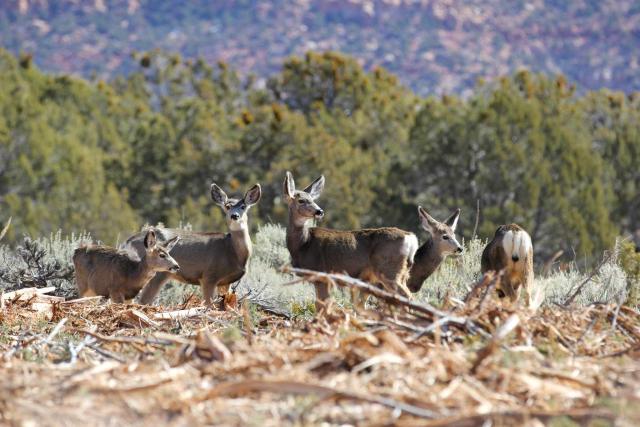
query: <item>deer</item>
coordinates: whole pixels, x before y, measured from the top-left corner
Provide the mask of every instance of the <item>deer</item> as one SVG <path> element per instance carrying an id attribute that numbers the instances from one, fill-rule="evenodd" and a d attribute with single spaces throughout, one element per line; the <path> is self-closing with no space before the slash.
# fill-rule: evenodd
<path id="1" fill-rule="evenodd" d="M 498 295 L 502 298 L 507 297 L 513 303 L 519 299 L 522 287 L 524 288 L 526 300 L 531 307 L 540 302 L 534 302 L 533 299 L 540 299 L 540 295 L 532 296 L 534 276 L 533 265 L 533 247 L 530 235 L 519 225 L 514 223 L 506 225 L 502 225 L 498 227 L 493 238 L 484 248 L 481 259 L 481 270 L 483 274 L 489 271 L 503 272 L 502 278 L 498 286 Z"/>
<path id="2" fill-rule="evenodd" d="M 287 170 L 283 186 L 283 197 L 288 206 L 288 223 L 286 231 L 286 243 L 290 254 L 293 267 L 325 272 L 344 273 L 352 277 L 382 285 L 394 291 L 405 291 L 408 275 L 419 243 L 414 233 L 391 227 L 345 231 L 310 226 L 313 220 L 321 219 L 324 215 L 324 211 L 316 202 L 324 189 L 325 181 L 324 175 L 319 177 L 303 190 L 296 190 L 293 175 Z M 316 308 L 318 312 L 325 306 L 329 296 L 328 284 L 323 282 L 315 282 Z M 356 292 L 352 293 L 354 305 L 358 308 L 363 304 Z"/>
<path id="3" fill-rule="evenodd" d="M 212 200 L 223 209 L 229 233 L 205 232 L 195 232 L 186 230 L 162 228 L 158 229 L 158 237 L 163 241 L 179 236 L 181 241 L 173 248 L 172 255 L 182 267 L 176 272 L 162 272 L 155 275 L 144 288 L 140 294 L 139 301 L 142 305 L 152 303 L 162 286 L 170 279 L 187 284 L 200 285 L 206 306 L 211 307 L 214 294 L 224 296 L 228 293 L 230 285 L 238 281 L 244 276 L 248 262 L 252 252 L 252 244 L 249 233 L 248 212 L 261 198 L 261 186 L 255 183 L 241 198 L 230 198 L 217 184 L 212 183 L 210 190 Z M 138 252 L 142 251 L 143 234 L 139 233 L 130 237 L 123 245 Z M 226 308 L 223 298 L 222 309 Z"/>
<path id="4" fill-rule="evenodd" d="M 76 283 L 80 297 L 97 296 L 109 297 L 112 302 L 121 303 L 134 298 L 148 281 L 159 271 L 178 272 L 180 269 L 179 265 L 169 254 L 174 245 L 178 242 L 179 238 L 175 237 L 163 244 L 158 244 L 155 229 L 148 229 L 144 237 L 144 253 L 139 257 L 127 251 L 107 246 L 99 245 L 81 246 L 74 251 L 73 260 L 75 271 Z"/>
<path id="5" fill-rule="evenodd" d="M 434 273 L 447 256 L 450 255 L 463 252 L 463 248 L 457 240 L 455 234 L 456 229 L 461 210 L 457 208 L 444 222 L 440 222 L 433 218 L 422 206 L 418 206 L 418 214 L 422 228 L 430 234 L 431 238 L 419 247 L 414 258 L 414 262 L 409 274 L 408 289 L 412 292 L 417 293 L 421 288 L 425 280 Z"/>

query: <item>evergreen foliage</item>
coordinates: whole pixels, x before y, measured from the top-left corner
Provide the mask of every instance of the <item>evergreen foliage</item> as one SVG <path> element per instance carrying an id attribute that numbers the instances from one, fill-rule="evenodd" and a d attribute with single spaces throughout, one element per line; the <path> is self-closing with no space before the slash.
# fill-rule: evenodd
<path id="1" fill-rule="evenodd" d="M 459 228 L 462 237 L 472 238 L 477 201 L 481 206 L 477 236 L 488 239 L 500 223 L 518 222 L 530 231 L 538 255 L 546 256 L 559 249 L 581 261 L 612 245 L 616 235 L 640 229 L 640 98 L 603 90 L 578 96 L 562 76 L 552 78 L 523 71 L 477 87 L 468 98 L 447 97 L 420 99 L 381 67 L 367 73 L 354 59 L 338 53 L 312 53 L 288 59 L 263 88 L 251 78 L 243 79 L 225 63 L 210 64 L 157 51 L 135 54 L 139 70 L 110 82 L 89 82 L 73 77 L 42 74 L 27 57 L 18 59 L 0 50 L 0 204 L 2 218 L 14 217 L 6 241 L 15 243 L 23 234 L 42 235 L 61 229 L 65 233 L 86 231 L 109 244 L 133 231 L 143 222 L 177 225 L 187 221 L 200 230 L 225 230 L 223 215 L 210 201 L 208 187 L 213 180 L 238 194 L 257 181 L 263 185 L 263 199 L 252 214 L 252 226 L 272 222 L 286 223 L 286 207 L 280 199 L 284 170 L 291 170 L 302 185 L 323 173 L 328 180 L 320 203 L 328 214 L 322 223 L 337 228 L 396 226 L 419 232 L 416 205 L 423 204 L 437 218 L 444 218 L 455 206 L 464 209 Z"/>

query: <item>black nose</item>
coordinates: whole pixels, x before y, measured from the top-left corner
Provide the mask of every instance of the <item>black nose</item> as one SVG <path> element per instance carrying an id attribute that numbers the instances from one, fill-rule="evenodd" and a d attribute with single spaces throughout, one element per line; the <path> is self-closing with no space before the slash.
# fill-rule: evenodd
<path id="1" fill-rule="evenodd" d="M 456 250 L 457 253 L 461 253 L 463 252 L 463 248 L 462 247 L 458 247 Z"/>
<path id="2" fill-rule="evenodd" d="M 231 218 L 234 220 L 238 220 L 239 218 L 239 214 L 235 213 L 233 213 L 232 215 L 231 213 Z"/>
<path id="3" fill-rule="evenodd" d="M 323 210 L 321 209 L 317 209 L 315 213 L 316 216 L 318 216 L 322 217 L 324 214 Z"/>
<path id="4" fill-rule="evenodd" d="M 175 266 L 171 268 L 171 270 L 172 272 L 176 272 L 180 271 L 180 267 L 179 266 Z"/>
<path id="5" fill-rule="evenodd" d="M 519 261 L 519 256 L 514 254 L 513 256 L 512 254 L 512 260 L 515 262 Z"/>

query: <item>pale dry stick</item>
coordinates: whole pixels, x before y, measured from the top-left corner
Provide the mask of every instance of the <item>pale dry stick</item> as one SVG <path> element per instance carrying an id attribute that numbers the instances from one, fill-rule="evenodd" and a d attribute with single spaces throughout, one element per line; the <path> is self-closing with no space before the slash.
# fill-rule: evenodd
<path id="1" fill-rule="evenodd" d="M 621 301 L 616 307 L 616 309 L 613 315 L 612 325 L 611 330 L 614 332 L 617 326 L 617 321 L 620 310 L 623 303 Z"/>
<path id="2" fill-rule="evenodd" d="M 62 329 L 68 320 L 68 318 L 64 317 L 66 318 L 61 319 L 51 332 L 47 337 L 46 339 L 42 341 L 42 344 L 44 344 L 48 345 L 51 341 Z"/>
<path id="3" fill-rule="evenodd" d="M 220 384 L 196 400 L 201 401 L 207 400 L 222 396 L 238 395 L 255 392 L 263 392 L 297 394 L 314 394 L 319 396 L 324 399 L 332 398 L 358 401 L 377 404 L 421 418 L 432 419 L 438 417 L 440 414 L 424 408 L 381 396 L 369 395 L 334 389 L 326 386 L 290 381 L 245 380 L 238 382 Z"/>
<path id="4" fill-rule="evenodd" d="M 323 279 L 335 283 L 343 283 L 355 287 L 387 302 L 412 308 L 427 315 L 444 317 L 448 314 L 437 309 L 427 304 L 420 304 L 412 301 L 402 296 L 394 294 L 378 288 L 357 278 L 337 273 L 328 273 L 301 268 L 289 267 L 285 267 L 282 271 L 305 276 L 305 281 L 312 281 L 318 279 Z"/>
<path id="5" fill-rule="evenodd" d="M 489 283 L 494 280 L 496 276 L 494 272 L 488 272 L 483 274 L 481 278 L 475 283 L 465 297 L 463 301 L 465 304 L 469 303 L 472 298 L 476 296 L 477 291 L 483 288 L 486 288 Z"/>
<path id="6" fill-rule="evenodd" d="M 101 300 L 106 297 L 100 296 L 92 296 L 88 297 L 83 297 L 71 300 L 66 301 L 62 301 L 59 303 L 63 305 L 67 305 L 84 304 L 90 302 L 96 302 Z"/>
<path id="7" fill-rule="evenodd" d="M 92 336 L 101 341 L 121 343 L 124 344 L 132 344 L 147 345 L 166 346 L 174 344 L 169 340 L 165 340 L 154 338 L 155 339 L 150 338 L 128 337 L 118 337 L 106 336 L 96 332 L 90 330 L 84 329 L 76 329 L 76 331 Z"/>
<path id="8" fill-rule="evenodd" d="M 520 318 L 517 314 L 513 314 L 507 318 L 501 326 L 497 329 L 489 343 L 484 347 L 478 351 L 476 359 L 471 369 L 471 373 L 475 374 L 483 361 L 491 355 L 499 346 L 499 345 L 504 338 L 517 327 L 520 322 Z"/>
<path id="9" fill-rule="evenodd" d="M 8 230 L 11 223 L 12 218 L 10 217 L 7 223 L 0 233 L 0 240 L 4 237 Z"/>
<path id="10" fill-rule="evenodd" d="M 614 421 L 617 417 L 610 410 L 598 408 L 583 408 L 552 411 L 536 410 L 526 408 L 522 409 L 511 409 L 478 414 L 472 414 L 458 415 L 446 418 L 437 419 L 424 423 L 419 424 L 424 427 L 443 427 L 447 426 L 464 427 L 473 427 L 481 425 L 525 425 L 524 423 L 533 419 L 540 419 L 548 422 L 554 418 L 563 417 L 568 417 L 577 421 L 581 421 L 580 425 L 592 425 L 587 422 L 596 419 Z M 502 420 L 502 423 L 494 423 L 490 421 Z M 505 423 L 506 420 L 510 420 L 514 423 Z"/>
<path id="11" fill-rule="evenodd" d="M 477 324 L 467 317 L 456 316 L 444 311 L 438 309 L 426 303 L 418 303 L 400 295 L 388 292 L 355 278 L 343 274 L 327 273 L 298 268 L 289 267 L 284 270 L 297 274 L 310 277 L 314 280 L 322 279 L 331 281 L 335 283 L 342 283 L 359 289 L 359 290 L 370 294 L 381 300 L 393 305 L 403 306 L 416 312 L 428 315 L 432 320 L 435 318 L 448 318 L 450 324 L 454 325 L 459 328 L 474 333 L 482 329 Z"/>
<path id="12" fill-rule="evenodd" d="M 102 349 L 96 344 L 87 344 L 86 347 L 91 349 L 95 351 L 97 353 L 107 358 L 109 358 L 121 363 L 126 363 L 126 359 L 123 358 L 119 355 L 115 353 Z"/>
<path id="13" fill-rule="evenodd" d="M 632 352 L 640 351 L 640 343 L 635 345 L 634 345 L 622 350 L 616 352 L 598 356 L 600 358 L 607 358 L 618 357 L 626 354 Z"/>
<path id="14" fill-rule="evenodd" d="M 74 365 L 77 361 L 80 354 L 83 349 L 89 345 L 94 344 L 97 342 L 96 338 L 89 336 L 91 335 L 86 335 L 82 342 L 81 342 L 75 347 L 70 340 L 68 343 L 68 348 L 70 355 L 70 359 L 67 365 Z"/>
<path id="15" fill-rule="evenodd" d="M 474 227 L 472 235 L 472 240 L 477 238 L 477 230 L 479 225 L 480 207 L 480 201 L 481 200 L 477 199 L 476 208 L 476 213 Z"/>
<path id="16" fill-rule="evenodd" d="M 544 264 L 541 272 L 541 276 L 544 277 L 548 276 L 549 273 L 554 263 L 564 254 L 564 250 L 559 250 L 551 256 Z"/>
<path id="17" fill-rule="evenodd" d="M 78 346 L 73 347 L 71 342 L 69 342 L 69 348 L 72 358 L 71 356 L 70 364 L 74 364 L 77 358 L 83 348 L 91 344 L 95 344 L 98 340 L 90 335 L 86 334 L 82 342 L 78 344 Z M 97 332 L 98 326 L 94 324 L 90 326 L 89 330 L 92 332 Z"/>
<path id="18" fill-rule="evenodd" d="M 581 292 L 584 286 L 588 283 L 599 273 L 601 268 L 614 256 L 614 251 L 609 251 L 606 257 L 604 257 L 598 265 L 594 268 L 590 274 L 576 289 L 564 302 L 563 305 L 565 307 L 569 306 Z"/>
<path id="19" fill-rule="evenodd" d="M 464 302 L 468 303 L 478 290 L 484 287 L 485 289 L 481 296 L 479 301 L 475 308 L 473 309 L 473 313 L 477 313 L 481 312 L 484 306 L 486 299 L 491 292 L 496 288 L 502 278 L 504 271 L 502 270 L 496 273 L 491 271 L 484 274 L 482 278 L 476 283 L 472 289 L 465 298 Z"/>
<path id="20" fill-rule="evenodd" d="M 435 333 L 439 329 L 441 330 L 443 326 L 448 325 L 451 321 L 451 317 L 443 317 L 445 318 L 440 318 L 433 322 L 432 324 L 413 335 L 408 341 L 413 342 L 419 339 L 425 335 Z"/>

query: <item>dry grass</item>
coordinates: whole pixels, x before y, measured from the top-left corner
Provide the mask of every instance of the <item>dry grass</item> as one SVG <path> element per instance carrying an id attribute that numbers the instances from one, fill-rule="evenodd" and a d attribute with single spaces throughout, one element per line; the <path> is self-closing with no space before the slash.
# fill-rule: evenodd
<path id="1" fill-rule="evenodd" d="M 640 420 L 637 407 L 640 396 L 640 318 L 634 309 L 612 305 L 564 308 L 546 307 L 536 314 L 504 304 L 483 291 L 495 283 L 487 276 L 465 304 L 449 300 L 439 311 L 419 302 L 409 309 L 404 303 L 380 304 L 377 310 L 358 313 L 334 307 L 313 319 L 275 317 L 247 305 L 224 312 L 204 311 L 196 298 L 181 306 L 163 307 L 111 304 L 95 299 L 71 303 L 32 294 L 2 300 L 0 343 L 0 423 L 15 425 L 308 425 L 321 424 L 482 425 L 483 420 L 492 420 L 495 425 L 536 425 L 534 421 L 592 423 L 637 425 Z"/>

